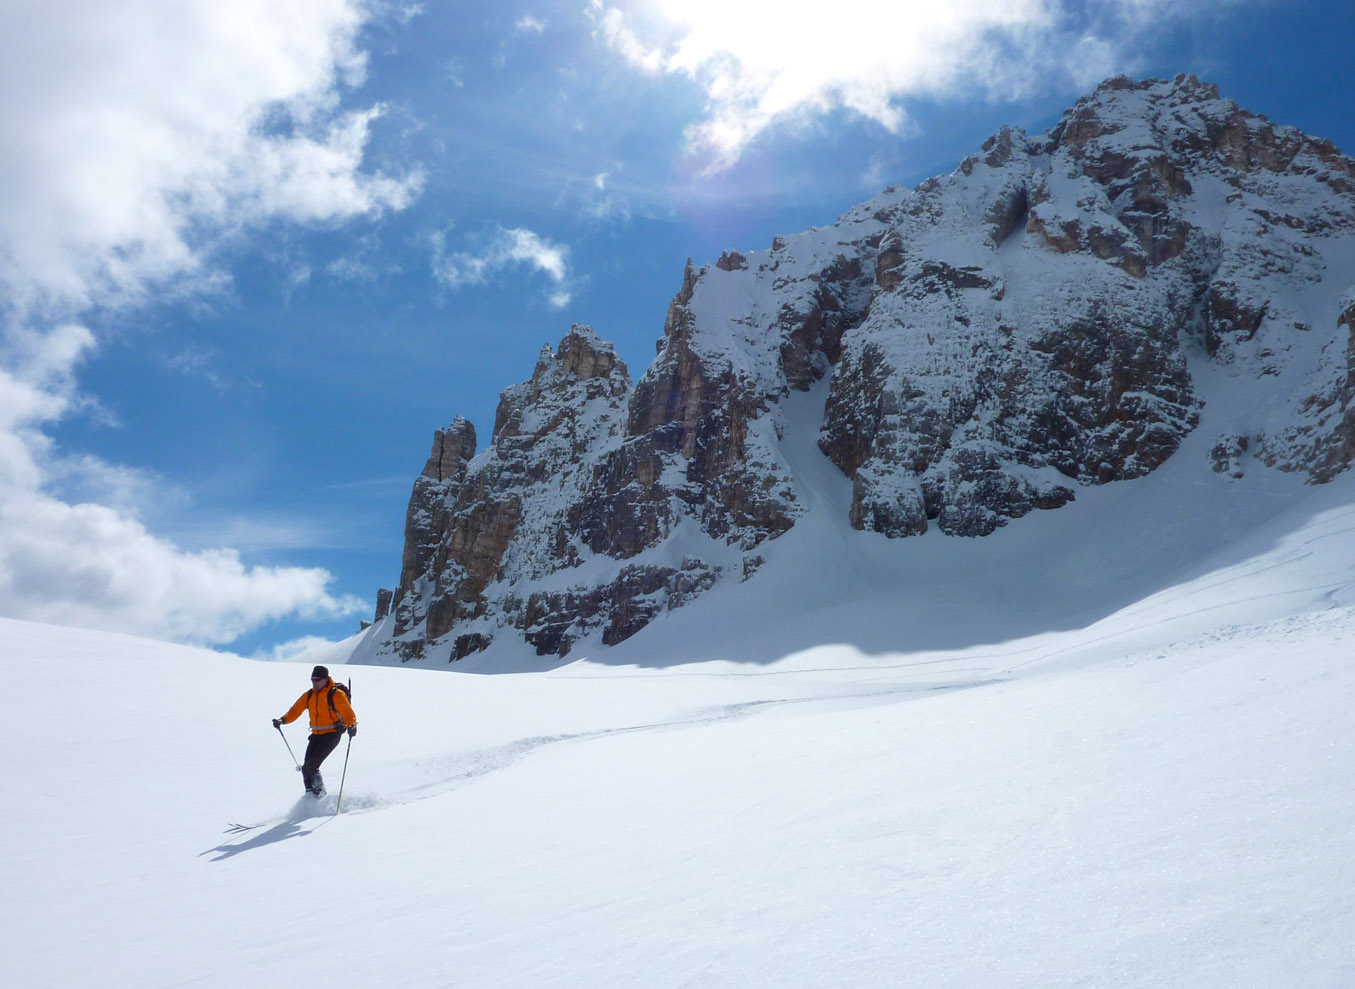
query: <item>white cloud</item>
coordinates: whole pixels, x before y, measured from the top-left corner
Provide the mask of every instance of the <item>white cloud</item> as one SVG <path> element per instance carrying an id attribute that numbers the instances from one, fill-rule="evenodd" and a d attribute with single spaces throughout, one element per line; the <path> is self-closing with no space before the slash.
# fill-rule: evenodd
<path id="1" fill-rule="evenodd" d="M 325 270 L 332 277 L 342 282 L 375 282 L 380 277 L 377 269 L 373 263 L 355 255 L 347 255 L 336 259 L 328 264 Z"/>
<path id="2" fill-rule="evenodd" d="M 343 255 L 328 263 L 324 270 L 329 277 L 342 282 L 375 282 L 384 276 L 398 273 L 403 269 L 384 248 L 380 238 L 372 232 L 349 240 L 350 249 Z"/>
<path id="3" fill-rule="evenodd" d="M 231 547 L 190 552 L 150 532 L 139 519 L 141 506 L 186 497 L 156 475 L 55 446 L 50 431 L 60 420 L 98 404 L 78 391 L 75 371 L 97 342 L 81 320 L 91 309 L 182 295 L 221 283 L 212 254 L 225 238 L 272 221 L 335 222 L 406 206 L 423 181 L 417 170 L 394 176 L 363 170 L 364 155 L 381 108 L 344 109 L 340 91 L 361 80 L 365 65 L 355 37 L 377 5 L 363 0 L 230 0 L 18 0 L 0 5 L 0 315 L 6 318 L 0 337 L 0 608 L 10 616 L 220 644 L 282 616 L 326 618 L 365 610 L 361 600 L 329 594 L 330 574 L 317 568 L 247 566 Z"/>
<path id="4" fill-rule="evenodd" d="M 233 386 L 229 378 L 218 370 L 221 355 L 215 350 L 190 341 L 189 343 L 173 350 L 157 354 L 156 358 L 160 364 L 169 370 L 186 377 L 200 379 L 208 384 L 219 394 L 226 394 Z"/>
<path id="5" fill-rule="evenodd" d="M 516 22 L 515 27 L 519 32 L 541 34 L 545 31 L 547 25 L 545 20 L 529 15 L 525 15 Z"/>
<path id="6" fill-rule="evenodd" d="M 583 196 L 582 213 L 587 217 L 597 220 L 612 220 L 626 222 L 632 217 L 629 201 L 623 196 L 616 193 L 610 188 L 612 176 L 611 172 L 603 172 L 594 176 L 591 189 Z"/>
<path id="7" fill-rule="evenodd" d="M 355 40 L 366 14 L 362 0 L 303 0 L 279 5 L 268 0 L 140 0 L 47 0 L 43 2 L 0 3 L 0 290 L 12 312 L 72 313 L 92 304 L 139 300 L 151 285 L 204 272 L 214 241 L 234 230 L 272 220 L 331 221 L 404 207 L 421 187 L 419 172 L 393 176 L 363 171 L 363 153 L 380 106 L 350 112 L 339 107 L 340 88 L 360 80 L 366 66 Z"/>
<path id="8" fill-rule="evenodd" d="M 112 509 L 96 504 L 71 505 L 49 497 L 36 496 L 0 504 L 0 589 L 9 616 L 59 624 L 87 626 L 207 644 L 227 643 L 265 622 L 291 616 L 309 619 L 331 618 L 366 610 L 363 602 L 349 596 L 337 598 L 328 593 L 329 573 L 315 568 L 245 566 L 232 548 L 187 553 Z"/>
<path id="9" fill-rule="evenodd" d="M 291 662 L 311 652 L 331 647 L 335 644 L 330 640 L 315 636 L 305 636 L 287 642 L 275 645 L 271 649 L 255 654 L 252 658 L 256 660 L 275 662 Z"/>
<path id="10" fill-rule="evenodd" d="M 46 490 L 59 492 L 61 500 L 100 503 L 130 517 L 138 517 L 149 507 L 165 510 L 187 508 L 191 500 L 187 493 L 155 472 L 111 463 L 99 457 L 82 453 L 49 458 L 44 464 Z"/>
<path id="11" fill-rule="evenodd" d="M 661 49 L 645 45 L 626 22 L 626 14 L 618 8 L 606 7 L 598 0 L 590 0 L 589 11 L 597 24 L 606 43 L 634 68 L 651 75 L 661 74 L 667 67 L 667 60 Z"/>
<path id="12" fill-rule="evenodd" d="M 78 362 L 94 345 L 93 336 L 83 327 L 67 323 L 47 334 L 16 334 L 0 377 L 0 596 L 6 616 L 71 625 L 80 625 L 204 643 L 225 643 L 264 622 L 288 616 L 327 618 L 364 611 L 364 602 L 352 597 L 335 597 L 328 592 L 329 573 L 313 568 L 245 566 L 232 548 L 189 553 L 149 532 L 135 517 L 135 506 L 151 491 L 163 498 L 162 486 L 154 478 L 86 456 L 62 457 L 44 430 L 70 412 L 77 400 L 73 376 Z M 49 486 L 78 474 L 83 485 L 100 489 L 103 503 L 70 503 L 51 495 Z"/>
<path id="13" fill-rule="evenodd" d="M 490 236 L 477 239 L 469 250 L 447 251 L 446 234 L 440 233 L 434 237 L 433 272 L 442 284 L 453 290 L 466 286 L 484 284 L 510 266 L 524 265 L 546 275 L 553 285 L 546 296 L 553 308 L 563 308 L 571 301 L 568 248 L 551 242 L 530 230 L 523 228 L 506 229 L 499 226 Z"/>
<path id="14" fill-rule="evenodd" d="M 33 490 L 46 482 L 47 472 L 43 465 L 52 448 L 52 441 L 40 428 L 66 415 L 73 402 L 75 364 L 94 345 L 93 335 L 84 327 L 68 323 L 47 334 L 19 332 L 10 335 L 0 366 L 0 496 L 12 490 Z"/>
<path id="15" fill-rule="evenodd" d="M 899 133 L 908 121 L 901 102 L 911 97 L 946 97 L 963 94 L 1010 98 L 1024 95 L 1054 80 L 1083 86 L 1126 68 L 1131 36 L 1171 19 L 1197 15 L 1201 9 L 1235 5 L 1239 0 L 1167 5 L 1163 0 L 1112 0 L 1087 8 L 1094 16 L 1090 26 L 1074 17 L 1072 0 L 909 0 L 838 0 L 827 17 L 819 7 L 788 5 L 779 0 L 613 0 L 589 0 L 597 36 L 633 68 L 647 74 L 683 74 L 697 81 L 707 94 L 707 115 L 688 130 L 689 147 L 711 173 L 729 167 L 766 128 L 808 114 L 845 108 Z"/>
<path id="16" fill-rule="evenodd" d="M 407 24 L 415 18 L 424 14 L 426 9 L 422 3 L 406 3 L 400 4 L 384 3 L 372 0 L 371 6 L 377 14 L 387 13 L 398 23 L 402 25 Z"/>

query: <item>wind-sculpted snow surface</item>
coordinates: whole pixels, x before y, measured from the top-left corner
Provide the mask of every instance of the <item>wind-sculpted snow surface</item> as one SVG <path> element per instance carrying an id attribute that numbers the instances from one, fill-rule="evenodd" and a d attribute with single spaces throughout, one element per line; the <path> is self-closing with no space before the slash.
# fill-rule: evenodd
<path id="1" fill-rule="evenodd" d="M 1207 458 L 1220 475 L 1237 478 L 1258 464 L 1326 482 L 1355 458 L 1351 329 L 1355 319 L 1355 164 L 1327 143 L 1249 113 L 1191 76 L 1169 81 L 1110 80 L 1078 103 L 1045 135 L 1005 127 L 952 174 L 881 194 L 826 227 L 776 239 L 768 251 L 727 252 L 714 265 L 688 266 L 668 314 L 656 359 L 635 384 L 610 347 L 587 327 L 573 327 L 556 352 L 545 350 L 531 380 L 505 391 L 489 449 L 472 459 L 475 432 L 462 420 L 441 434 L 411 502 L 395 620 L 377 657 L 459 659 L 506 635 L 526 638 L 541 654 L 564 654 L 585 637 L 612 645 L 722 581 L 756 579 L 768 544 L 804 521 L 808 504 L 787 458 L 787 397 L 826 384 L 817 446 L 851 483 L 843 519 L 857 530 L 904 538 L 936 529 L 949 536 L 983 537 L 1036 509 L 1055 509 L 1108 482 L 1141 479 L 1174 456 L 1211 402 L 1228 413 L 1210 419 Z"/>

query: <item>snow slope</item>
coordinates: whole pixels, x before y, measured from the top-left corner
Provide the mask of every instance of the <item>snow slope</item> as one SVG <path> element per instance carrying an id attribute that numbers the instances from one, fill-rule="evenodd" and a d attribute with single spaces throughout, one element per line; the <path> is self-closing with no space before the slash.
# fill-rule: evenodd
<path id="1" fill-rule="evenodd" d="M 468 659 L 455 672 L 350 666 L 360 723 L 338 817 L 308 816 L 289 755 L 269 723 L 305 688 L 309 664 L 268 664 L 145 640 L 0 620 L 5 715 L 0 721 L 0 966 L 6 986 L 221 986 L 319 981 L 334 986 L 1348 986 L 1355 983 L 1355 824 L 1354 765 L 1355 485 L 1346 477 L 1316 489 L 1264 470 L 1233 484 L 1181 456 L 1147 479 L 1108 487 L 983 540 L 887 540 L 805 517 L 755 579 L 674 613 L 619 647 L 532 672 L 477 676 Z M 843 496 L 840 478 L 792 455 L 792 467 L 824 504 Z M 784 599 L 786 588 L 812 586 L 818 559 L 832 559 L 819 600 Z M 1175 493 L 1180 519 L 1160 517 L 1161 494 Z M 344 762 L 342 748 L 325 767 L 333 794 Z M 813 556 L 829 540 L 850 541 L 843 555 Z M 266 823 L 242 835 L 222 833 L 234 821 Z M 1005 583 L 1024 560 L 1030 587 Z M 357 639 L 328 651 L 332 663 L 361 645 Z M 305 731 L 287 732 L 299 755 Z"/>

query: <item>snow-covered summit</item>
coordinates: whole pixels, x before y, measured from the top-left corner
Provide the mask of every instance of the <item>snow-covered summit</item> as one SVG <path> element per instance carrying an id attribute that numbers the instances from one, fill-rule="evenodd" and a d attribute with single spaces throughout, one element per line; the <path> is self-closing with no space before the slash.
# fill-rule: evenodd
<path id="1" fill-rule="evenodd" d="M 798 527 L 813 510 L 835 512 L 841 525 L 886 536 L 985 536 L 1038 509 L 1058 509 L 1101 484 L 1146 477 L 1179 453 L 1187 436 L 1222 479 L 1272 467 L 1322 482 L 1347 469 L 1355 451 L 1350 331 L 1355 302 L 1355 164 L 1330 144 L 1242 109 L 1190 75 L 1167 81 L 1112 78 L 1075 104 L 1047 134 L 1005 127 L 954 171 L 908 190 L 891 189 L 848 211 L 831 225 L 776 239 L 768 250 L 726 253 L 713 265 L 687 266 L 653 364 L 633 383 L 611 348 L 589 329 L 574 327 L 556 350 L 545 349 L 530 380 L 505 390 L 490 447 L 476 456 L 469 423 L 438 434 L 434 456 L 452 439 L 454 470 L 427 468 L 415 488 L 394 621 L 379 652 L 404 660 L 460 658 L 508 635 L 561 656 L 582 638 L 619 643 L 662 614 L 724 582 L 758 579 L 770 542 Z M 839 504 L 806 487 L 805 428 L 851 490 Z"/>

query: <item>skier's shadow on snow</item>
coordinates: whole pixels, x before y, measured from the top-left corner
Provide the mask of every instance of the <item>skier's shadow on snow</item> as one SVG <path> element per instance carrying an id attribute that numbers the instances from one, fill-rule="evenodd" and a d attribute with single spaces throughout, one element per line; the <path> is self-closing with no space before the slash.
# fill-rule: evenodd
<path id="1" fill-rule="evenodd" d="M 311 833 L 325 822 L 307 827 L 303 822 L 292 820 L 283 820 L 245 841 L 237 843 L 227 842 L 200 853 L 200 857 L 215 854 L 211 861 L 215 862 L 225 860 L 241 853 Z"/>

